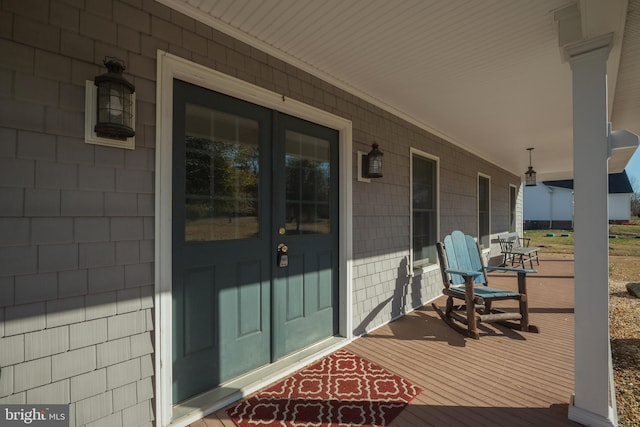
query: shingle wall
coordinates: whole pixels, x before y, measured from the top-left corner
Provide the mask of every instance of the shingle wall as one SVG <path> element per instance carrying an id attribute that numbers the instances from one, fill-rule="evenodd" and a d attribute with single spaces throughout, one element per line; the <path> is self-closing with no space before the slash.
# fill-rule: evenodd
<path id="1" fill-rule="evenodd" d="M 478 173 L 489 176 L 491 181 L 491 235 L 508 231 L 509 203 L 509 184 L 519 184 L 519 178 L 423 130 L 385 113 L 380 112 L 372 131 L 361 137 L 364 141 L 377 141 L 384 154 L 384 178 L 367 183 L 354 182 L 354 207 L 354 334 L 360 335 L 440 295 L 443 282 L 439 270 L 427 269 L 406 272 L 407 258 L 410 254 L 410 149 L 414 148 L 439 159 L 440 238 L 456 229 L 477 237 L 477 185 Z M 499 254 L 499 246 L 493 244 L 488 258 Z M 360 123 L 354 119 L 354 135 Z M 366 146 L 362 145 L 359 149 L 366 152 Z"/>
<path id="2" fill-rule="evenodd" d="M 132 4 L 95 1 L 2 0 L 0 8 L 0 234 L 0 403 L 69 403 L 71 425 L 151 425 L 153 388 L 152 344 L 153 266 L 155 71 L 153 48 L 146 56 L 141 53 L 145 21 L 151 21 L 148 13 L 141 11 L 141 1 Z M 105 71 L 101 60 L 106 54 L 124 58 L 137 88 L 138 110 L 136 149 L 132 151 L 84 144 L 84 82 Z M 142 19 L 135 26 L 133 16 Z"/>
<path id="3" fill-rule="evenodd" d="M 410 239 L 409 163 L 411 146 L 440 158 L 440 230 L 443 235 L 457 228 L 476 235 L 476 183 L 478 171 L 492 177 L 492 232 L 508 230 L 508 185 L 518 178 L 366 102 L 296 68 L 150 0 L 0 0 L 0 237 L 0 403 L 69 403 L 72 425 L 119 426 L 150 425 L 153 421 L 152 359 L 154 243 L 155 81 L 157 49 L 161 49 L 353 121 L 353 165 L 354 329 L 358 335 L 440 294 L 439 272 L 407 276 Z M 104 72 L 103 57 L 115 56 L 126 61 L 126 76 L 135 84 L 137 100 L 136 146 L 135 151 L 84 144 L 84 83 Z M 384 153 L 384 178 L 367 183 L 356 181 L 355 151 L 367 151 L 375 140 Z"/>

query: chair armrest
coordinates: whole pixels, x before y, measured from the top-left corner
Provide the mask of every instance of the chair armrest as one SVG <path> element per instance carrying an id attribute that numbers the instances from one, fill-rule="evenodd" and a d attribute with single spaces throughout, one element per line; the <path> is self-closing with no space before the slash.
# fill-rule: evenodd
<path id="1" fill-rule="evenodd" d="M 478 271 L 457 270 L 448 268 L 444 270 L 446 271 L 444 272 L 452 274 L 457 274 L 466 277 L 475 277 L 483 274 L 483 272 L 479 271 Z"/>
<path id="2" fill-rule="evenodd" d="M 524 237 L 519 238 L 524 242 L 524 245 L 522 246 L 529 247 L 531 239 L 532 238 Z"/>
<path id="3" fill-rule="evenodd" d="M 518 281 L 518 292 L 525 295 L 527 294 L 526 277 L 526 273 L 537 273 L 537 271 L 532 269 L 518 269 L 502 267 L 484 267 L 485 270 L 492 270 L 503 271 L 516 272 Z"/>
<path id="4" fill-rule="evenodd" d="M 531 269 L 522 269 L 514 268 L 491 266 L 487 266 L 483 268 L 488 271 L 502 271 L 520 273 L 537 273 L 537 270 Z M 462 273 L 457 273 L 460 274 Z"/>

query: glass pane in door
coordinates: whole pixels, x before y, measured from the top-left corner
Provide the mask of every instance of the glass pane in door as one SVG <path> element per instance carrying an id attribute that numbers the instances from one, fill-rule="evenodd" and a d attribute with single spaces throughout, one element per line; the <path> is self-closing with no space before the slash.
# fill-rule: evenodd
<path id="1" fill-rule="evenodd" d="M 328 140 L 322 139 L 290 130 L 286 130 L 285 139 L 286 207 L 286 228 L 287 234 L 327 234 L 331 232 L 330 219 L 330 144 Z"/>
<path id="2" fill-rule="evenodd" d="M 259 237 L 258 199 L 259 195 L 259 126 L 257 121 L 241 117 L 193 104 L 186 104 L 186 113 L 185 163 L 186 171 L 185 194 L 185 241 L 207 241 L 255 238 Z"/>

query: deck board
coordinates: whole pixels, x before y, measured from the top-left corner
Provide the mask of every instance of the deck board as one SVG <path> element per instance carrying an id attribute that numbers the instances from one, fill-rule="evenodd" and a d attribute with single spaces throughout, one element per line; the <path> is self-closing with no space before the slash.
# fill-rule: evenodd
<path id="1" fill-rule="evenodd" d="M 567 419 L 568 404 L 573 390 L 574 302 L 573 259 L 568 256 L 542 254 L 537 274 L 528 275 L 528 287 L 531 323 L 540 327 L 540 334 L 525 333 L 494 325 L 481 325 L 481 337 L 479 341 L 462 337 L 444 323 L 429 304 L 371 332 L 347 345 L 347 349 L 405 378 L 423 390 L 392 423 L 392 427 L 431 426 L 578 426 Z M 194 427 L 217 427 L 234 425 L 224 409 L 190 425 Z M 489 275 L 490 286 L 516 290 L 517 286 L 515 275 L 496 272 Z M 509 309 L 517 309 L 514 302 L 503 301 L 495 306 Z M 444 298 L 439 298 L 436 303 L 444 305 Z"/>

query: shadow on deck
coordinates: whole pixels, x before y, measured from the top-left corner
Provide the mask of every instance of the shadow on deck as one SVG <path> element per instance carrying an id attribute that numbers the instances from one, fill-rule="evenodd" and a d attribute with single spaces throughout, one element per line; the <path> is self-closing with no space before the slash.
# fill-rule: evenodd
<path id="1" fill-rule="evenodd" d="M 423 390 L 393 422 L 391 426 L 564 426 L 579 425 L 568 420 L 567 413 L 574 382 L 574 294 L 573 259 L 566 255 L 543 255 L 537 273 L 528 275 L 528 287 L 531 323 L 540 327 L 540 334 L 519 332 L 494 324 L 480 324 L 481 336 L 479 341 L 463 337 L 445 324 L 431 307 L 427 305 L 350 343 L 345 348 L 405 378 Z M 221 410 L 193 424 L 192 427 L 233 426 L 225 411 Z M 509 273 L 494 273 L 489 275 L 490 286 L 517 290 L 516 276 Z M 495 305 L 507 309 L 516 309 L 515 302 L 506 301 Z M 436 302 L 442 306 L 445 300 L 442 296 Z"/>

